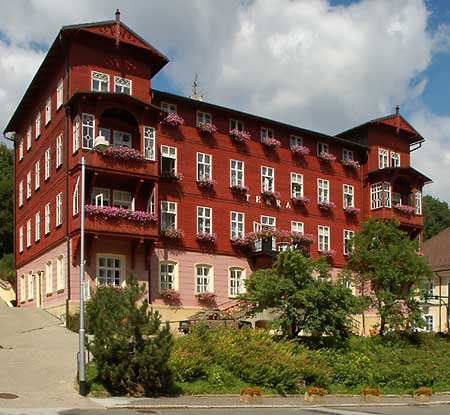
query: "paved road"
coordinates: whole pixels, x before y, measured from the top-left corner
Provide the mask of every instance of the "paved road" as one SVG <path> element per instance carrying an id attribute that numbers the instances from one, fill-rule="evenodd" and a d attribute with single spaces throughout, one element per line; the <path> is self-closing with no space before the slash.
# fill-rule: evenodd
<path id="1" fill-rule="evenodd" d="M 9 393 L 18 395 L 17 399 L 6 400 L 0 398 L 0 408 L 35 408 L 76 407 L 81 408 L 98 406 L 87 398 L 80 397 L 75 391 L 73 385 L 76 372 L 76 359 L 78 344 L 78 336 L 62 327 L 57 319 L 42 310 L 19 308 L 9 308 L 0 299 L 0 393 Z"/>

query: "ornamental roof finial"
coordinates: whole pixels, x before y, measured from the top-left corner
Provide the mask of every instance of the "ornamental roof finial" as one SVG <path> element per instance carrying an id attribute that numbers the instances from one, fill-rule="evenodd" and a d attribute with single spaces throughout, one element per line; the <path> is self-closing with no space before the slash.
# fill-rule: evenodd
<path id="1" fill-rule="evenodd" d="M 197 89 L 198 87 L 198 77 L 197 73 L 195 73 L 194 80 L 192 87 L 192 95 L 189 97 L 192 99 L 200 101 L 203 101 L 203 94 L 199 94 Z"/>
<path id="2" fill-rule="evenodd" d="M 115 46 L 118 47 L 119 47 L 120 41 L 120 10 L 118 9 L 116 9 L 115 18 L 116 25 L 115 36 Z"/>
<path id="3" fill-rule="evenodd" d="M 396 110 L 396 114 L 399 114 L 400 108 L 400 107 L 397 103 Z"/>

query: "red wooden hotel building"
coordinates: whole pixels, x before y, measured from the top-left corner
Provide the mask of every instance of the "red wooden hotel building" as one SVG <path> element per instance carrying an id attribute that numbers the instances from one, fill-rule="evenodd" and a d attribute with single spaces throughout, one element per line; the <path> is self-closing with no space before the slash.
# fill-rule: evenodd
<path id="1" fill-rule="evenodd" d="M 80 160 L 93 146 L 95 136 L 104 136 L 111 142 L 106 154 L 92 151 L 87 155 L 86 192 L 86 294 L 98 284 L 122 284 L 127 275 L 134 275 L 146 285 L 150 303 L 167 319 L 182 319 L 205 305 L 205 292 L 214 294 L 213 302 L 224 309 L 244 287 L 243 281 L 255 268 L 269 266 L 279 250 L 291 246 L 302 249 L 313 257 L 328 255 L 335 275 L 344 264 L 351 245 L 347 242 L 368 216 L 383 218 L 397 217 L 412 238 L 421 238 L 423 225 L 421 198 L 422 186 L 430 180 L 410 166 L 410 152 L 420 147 L 424 139 L 398 112 L 363 124 L 333 136 L 312 131 L 204 102 L 152 89 L 151 80 L 169 61 L 166 57 L 120 21 L 118 13 L 115 21 L 66 26 L 61 29 L 5 130 L 15 141 L 15 250 L 19 306 L 38 306 L 61 316 L 79 305 L 80 201 Z M 179 294 L 179 307 L 175 309 L 170 289 Z"/>

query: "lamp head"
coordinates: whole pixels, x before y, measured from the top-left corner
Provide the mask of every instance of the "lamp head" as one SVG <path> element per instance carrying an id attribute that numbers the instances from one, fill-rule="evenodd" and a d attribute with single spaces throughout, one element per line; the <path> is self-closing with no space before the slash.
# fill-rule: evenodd
<path id="1" fill-rule="evenodd" d="M 104 136 L 98 135 L 94 140 L 94 149 L 99 152 L 102 153 L 104 153 L 107 149 L 109 146 L 109 142 Z"/>

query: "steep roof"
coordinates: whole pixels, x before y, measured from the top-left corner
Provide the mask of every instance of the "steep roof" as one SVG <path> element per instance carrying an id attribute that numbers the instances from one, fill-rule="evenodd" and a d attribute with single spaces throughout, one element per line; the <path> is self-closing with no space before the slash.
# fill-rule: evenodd
<path id="1" fill-rule="evenodd" d="M 433 271 L 441 271 L 450 270 L 450 226 L 442 231 L 425 242 L 423 248 L 424 254 L 430 263 Z"/>

